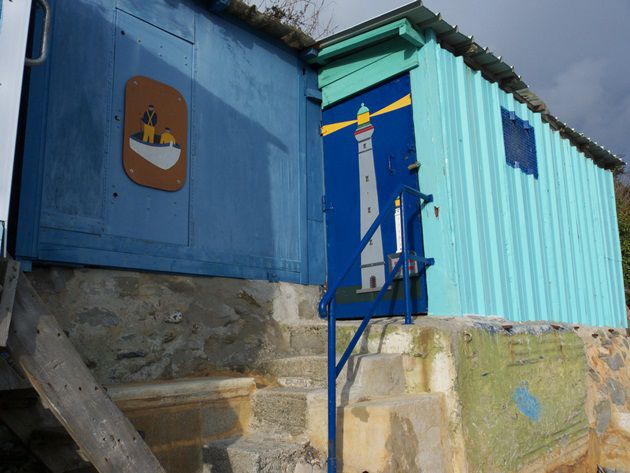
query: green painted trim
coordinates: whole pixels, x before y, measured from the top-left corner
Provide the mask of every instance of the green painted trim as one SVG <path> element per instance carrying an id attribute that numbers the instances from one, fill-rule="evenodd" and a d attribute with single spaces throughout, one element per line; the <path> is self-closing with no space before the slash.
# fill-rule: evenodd
<path id="1" fill-rule="evenodd" d="M 402 19 L 340 42 L 323 49 L 315 58 L 309 59 L 310 63 L 315 64 L 324 65 L 332 61 L 336 58 L 354 51 L 368 47 L 396 37 L 400 37 L 413 46 L 419 48 L 425 44 L 424 39 L 414 28 L 410 22 L 406 19 Z"/>
<path id="2" fill-rule="evenodd" d="M 338 60 L 326 66 L 320 70 L 318 77 L 318 86 L 321 89 L 346 76 L 358 71 L 391 55 L 398 49 L 409 47 L 400 41 L 390 40 L 390 41 L 356 53 Z M 398 44 L 391 44 L 395 41 Z"/>
<path id="3" fill-rule="evenodd" d="M 359 92 L 419 66 L 417 48 L 401 38 L 394 38 L 385 43 L 374 46 L 357 54 L 342 59 L 325 67 L 320 73 L 320 80 L 319 85 L 322 90 L 323 99 L 322 106 L 324 108 Z"/>

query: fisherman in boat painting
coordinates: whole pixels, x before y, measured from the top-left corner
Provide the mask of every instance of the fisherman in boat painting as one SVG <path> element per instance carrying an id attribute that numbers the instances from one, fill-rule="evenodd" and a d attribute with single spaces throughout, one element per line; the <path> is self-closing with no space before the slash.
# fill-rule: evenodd
<path id="1" fill-rule="evenodd" d="M 169 169 L 175 165 L 179 159 L 181 152 L 181 148 L 177 143 L 175 138 L 170 128 L 166 127 L 161 135 L 155 133 L 158 123 L 158 115 L 157 111 L 153 105 L 149 104 L 141 119 L 143 130 L 133 134 L 129 138 L 129 143 L 130 147 L 133 151 L 152 164 L 164 170 Z"/>

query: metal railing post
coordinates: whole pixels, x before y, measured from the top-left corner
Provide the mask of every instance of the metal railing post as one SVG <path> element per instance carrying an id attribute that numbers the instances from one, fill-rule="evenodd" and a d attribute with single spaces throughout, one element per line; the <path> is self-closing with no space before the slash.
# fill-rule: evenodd
<path id="1" fill-rule="evenodd" d="M 410 187 L 402 185 L 383 208 L 363 237 L 359 245 L 353 253 L 348 264 L 338 277 L 334 284 L 330 286 L 320 301 L 318 307 L 318 312 L 322 318 L 328 318 L 328 348 L 327 352 L 328 360 L 327 370 L 328 380 L 328 464 L 327 469 L 328 473 L 337 473 L 337 414 L 336 381 L 337 377 L 345 365 L 377 309 L 388 289 L 393 283 L 402 266 L 404 290 L 405 316 L 405 324 L 412 324 L 409 264 L 411 258 L 419 264 L 423 264 L 423 270 L 434 263 L 433 259 L 420 258 L 410 253 L 407 231 L 407 221 L 405 207 L 405 194 L 409 193 L 417 199 L 421 199 L 426 203 L 433 202 L 433 196 L 424 194 Z M 345 278 L 350 272 L 356 260 L 365 248 L 385 217 L 393 206 L 399 196 L 401 200 L 401 213 L 402 249 L 400 257 L 394 267 L 388 275 L 384 284 L 372 302 L 372 305 L 341 357 L 338 364 L 336 358 L 336 326 L 335 299 L 336 293 Z"/>
<path id="2" fill-rule="evenodd" d="M 337 376 L 336 369 L 336 326 L 335 301 L 334 297 L 329 304 L 328 325 L 328 421 L 328 473 L 337 473 L 336 430 L 337 415 L 336 400 L 336 380 Z"/>
<path id="3" fill-rule="evenodd" d="M 409 249 L 407 231 L 407 224 L 405 204 L 405 193 L 404 191 L 400 193 L 401 205 L 401 221 L 402 243 L 402 252 L 401 257 L 403 260 L 403 277 L 404 293 L 405 315 L 405 324 L 408 325 L 413 323 L 411 317 L 410 283 L 409 266 Z"/>

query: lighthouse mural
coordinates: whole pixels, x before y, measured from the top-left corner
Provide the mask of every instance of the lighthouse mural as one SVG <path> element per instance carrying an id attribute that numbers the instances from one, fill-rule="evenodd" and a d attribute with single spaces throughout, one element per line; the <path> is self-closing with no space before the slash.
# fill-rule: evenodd
<path id="1" fill-rule="evenodd" d="M 357 114 L 357 129 L 354 135 L 358 144 L 360 203 L 360 223 L 361 239 L 366 234 L 379 212 L 378 191 L 374 160 L 372 137 L 375 130 L 370 121 L 370 111 L 363 103 Z M 356 292 L 366 292 L 378 290 L 385 284 L 385 267 L 381 228 L 379 227 L 361 254 L 361 288 Z"/>
<path id="2" fill-rule="evenodd" d="M 402 270 L 394 276 L 390 284 L 385 283 L 401 256 L 403 224 L 405 229 L 409 251 L 422 259 L 423 252 L 420 204 L 410 195 L 392 205 L 392 198 L 402 185 L 419 190 L 419 180 L 411 165 L 417 161 L 409 76 L 405 75 L 377 86 L 324 109 L 321 133 L 324 138 L 324 168 L 326 188 L 322 201 L 326 224 L 328 282 L 341 284 L 336 293 L 335 313 L 337 318 L 363 317 L 370 310 L 375 315 L 403 314 L 405 310 Z M 418 263 L 409 260 L 412 313 L 427 312 L 426 271 L 418 271 Z M 380 215 L 380 223 L 358 255 L 357 249 L 368 231 Z M 403 213 L 407 223 L 401 222 Z"/>

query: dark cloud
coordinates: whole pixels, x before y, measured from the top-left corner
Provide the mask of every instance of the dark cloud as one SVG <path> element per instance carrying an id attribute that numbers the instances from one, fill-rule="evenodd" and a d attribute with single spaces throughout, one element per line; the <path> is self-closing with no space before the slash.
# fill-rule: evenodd
<path id="1" fill-rule="evenodd" d="M 630 45 L 630 30 L 626 24 L 630 18 L 630 2 L 626 0 L 607 0 L 600 2 L 581 0 L 530 0 L 526 2 L 511 0 L 425 0 L 425 5 L 435 11 L 440 11 L 447 22 L 458 25 L 463 33 L 473 35 L 478 43 L 488 47 L 513 66 L 529 85 L 548 105 L 552 113 L 567 123 L 616 153 L 630 156 L 630 63 L 628 49 Z M 384 0 L 367 2 L 363 0 L 332 0 L 328 8 L 339 30 L 345 28 L 407 3 L 406 1 Z"/>

